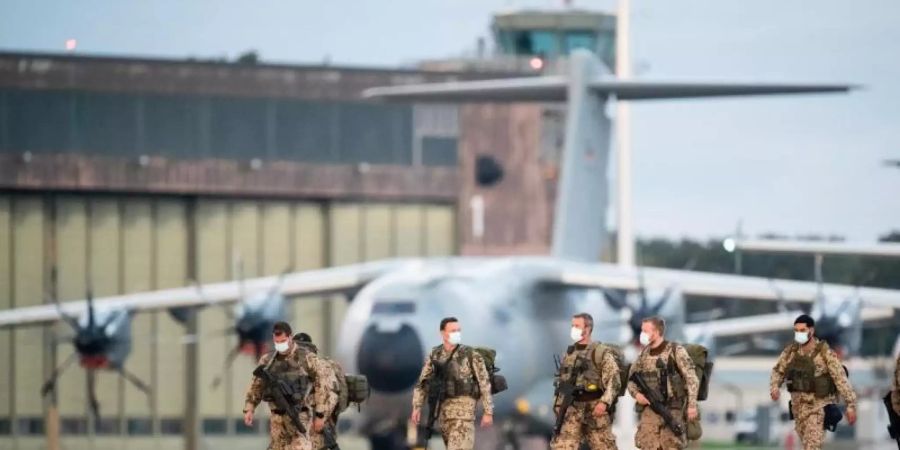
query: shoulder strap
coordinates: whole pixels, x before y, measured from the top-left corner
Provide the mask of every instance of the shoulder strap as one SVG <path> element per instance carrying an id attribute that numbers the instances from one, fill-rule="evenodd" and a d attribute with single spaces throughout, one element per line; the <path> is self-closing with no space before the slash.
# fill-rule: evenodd
<path id="1" fill-rule="evenodd" d="M 277 351 L 273 351 L 263 355 L 261 358 L 262 364 L 264 364 L 267 368 L 270 367 L 273 362 L 274 362 Z"/>
<path id="2" fill-rule="evenodd" d="M 595 365 L 598 365 L 597 356 L 596 354 L 598 347 L 602 347 L 604 353 L 601 353 L 601 359 L 605 354 L 605 352 L 610 350 L 607 347 L 598 342 L 592 342 L 589 346 L 590 355 L 589 356 L 590 361 Z"/>
<path id="3" fill-rule="evenodd" d="M 669 356 L 668 360 L 669 370 L 674 370 L 678 371 L 681 376 L 684 376 L 677 363 L 675 352 L 680 348 L 686 350 L 683 346 L 677 343 L 673 342 L 668 342 L 669 348 Z M 693 363 L 693 360 L 690 361 Z"/>
<path id="4" fill-rule="evenodd" d="M 460 348 L 464 346 L 461 344 L 457 344 L 451 352 L 449 356 L 448 357 L 448 362 L 452 360 L 453 357 Z"/>

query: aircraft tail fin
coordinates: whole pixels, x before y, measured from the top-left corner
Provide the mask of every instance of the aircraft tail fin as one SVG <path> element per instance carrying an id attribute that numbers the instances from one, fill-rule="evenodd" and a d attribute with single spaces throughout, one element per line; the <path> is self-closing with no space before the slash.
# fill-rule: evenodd
<path id="1" fill-rule="evenodd" d="M 557 200 L 553 233 L 552 252 L 555 257 L 586 261 L 598 261 L 606 236 L 606 212 L 608 199 L 607 168 L 610 145 L 610 120 L 605 114 L 606 101 L 611 97 L 621 100 L 677 99 L 682 98 L 809 93 L 846 92 L 854 87 L 849 85 L 662 82 L 616 80 L 594 54 L 585 50 L 575 50 L 570 56 L 568 76 L 548 76 L 381 87 L 366 90 L 363 95 L 391 100 L 425 102 L 567 102 L 567 120 L 560 186 Z"/>

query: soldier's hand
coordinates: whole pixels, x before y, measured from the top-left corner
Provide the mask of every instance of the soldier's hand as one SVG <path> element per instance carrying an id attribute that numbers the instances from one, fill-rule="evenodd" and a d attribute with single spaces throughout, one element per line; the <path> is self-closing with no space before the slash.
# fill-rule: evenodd
<path id="1" fill-rule="evenodd" d="M 697 419 L 698 415 L 698 411 L 696 407 L 689 407 L 687 410 L 687 414 L 688 420 L 692 421 Z"/>
<path id="2" fill-rule="evenodd" d="M 411 414 L 410 419 L 415 425 L 419 425 L 421 416 L 421 410 L 419 409 L 413 409 L 412 413 Z"/>
<path id="3" fill-rule="evenodd" d="M 320 431 L 321 433 L 325 426 L 325 419 L 323 418 L 316 418 L 313 424 L 313 428 L 315 432 L 319 433 Z"/>
<path id="4" fill-rule="evenodd" d="M 846 410 L 847 420 L 850 425 L 854 425 L 856 421 L 857 417 L 855 409 L 851 408 L 850 408 Z"/>
<path id="5" fill-rule="evenodd" d="M 493 419 L 492 415 L 490 415 L 484 414 L 482 418 L 481 423 L 481 427 L 484 428 L 491 427 L 493 424 Z"/>
<path id="6" fill-rule="evenodd" d="M 778 401 L 780 397 L 780 389 L 774 388 L 773 388 L 770 392 L 771 399 L 774 401 Z"/>
<path id="7" fill-rule="evenodd" d="M 636 402 L 641 405 L 647 406 L 650 403 L 642 393 L 638 393 L 635 397 Z"/>
<path id="8" fill-rule="evenodd" d="M 603 415 L 607 413 L 607 405 L 603 402 L 598 402 L 596 406 L 594 407 L 593 411 L 593 415 L 598 418 L 603 416 Z"/>
<path id="9" fill-rule="evenodd" d="M 249 410 L 244 412 L 244 421 L 245 425 L 249 427 L 253 425 L 253 418 L 254 414 L 253 411 Z"/>

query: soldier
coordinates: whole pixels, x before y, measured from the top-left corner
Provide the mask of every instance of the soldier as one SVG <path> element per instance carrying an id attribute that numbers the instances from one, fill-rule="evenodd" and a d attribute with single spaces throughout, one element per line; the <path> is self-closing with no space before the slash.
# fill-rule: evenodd
<path id="1" fill-rule="evenodd" d="M 273 386 L 266 386 L 262 379 L 256 376 L 252 378 L 245 397 L 244 421 L 247 426 L 253 425 L 254 412 L 260 401 L 267 400 L 272 414 L 270 422 L 270 444 L 268 448 L 272 450 L 313 450 L 309 433 L 311 416 L 310 410 L 315 418 L 312 424 L 312 431 L 321 432 L 325 425 L 325 417 L 335 406 L 338 397 L 331 388 L 336 382 L 332 371 L 325 370 L 315 353 L 306 350 L 294 344 L 291 338 L 291 326 L 285 322 L 277 322 L 273 327 L 273 339 L 275 352 L 263 355 L 258 363 L 262 366 L 267 366 L 270 373 L 293 386 L 294 391 L 305 397 L 292 399 L 298 402 L 301 422 L 307 429 L 305 433 L 298 430 L 285 411 L 280 411 L 271 400 Z"/>
<path id="2" fill-rule="evenodd" d="M 433 348 L 425 363 L 414 389 L 411 415 L 410 420 L 416 425 L 420 424 L 421 411 L 431 379 L 435 374 L 435 364 L 444 365 L 447 376 L 444 383 L 446 398 L 440 408 L 441 431 L 445 447 L 449 450 L 470 450 L 474 448 L 475 414 L 477 400 L 480 396 L 483 406 L 482 427 L 490 427 L 493 423 L 493 407 L 490 380 L 483 357 L 469 347 L 461 345 L 461 328 L 456 318 L 448 317 L 441 320 L 440 325 L 442 345 Z"/>
<path id="3" fill-rule="evenodd" d="M 687 352 L 681 345 L 664 340 L 665 322 L 660 316 L 643 319 L 641 327 L 640 342 L 644 346 L 638 358 L 630 369 L 627 390 L 636 401 L 639 414 L 639 423 L 635 438 L 635 445 L 642 450 L 658 450 L 685 449 L 687 442 L 686 433 L 677 434 L 665 423 L 662 417 L 648 407 L 649 401 L 630 378 L 639 371 L 650 387 L 659 390 L 664 383 L 667 392 L 660 392 L 666 400 L 666 406 L 676 424 L 685 429 L 686 420 L 691 421 L 698 419 L 697 399 L 699 384 L 693 362 Z"/>
<path id="4" fill-rule="evenodd" d="M 856 396 L 852 389 L 840 360 L 825 342 L 815 338 L 814 321 L 810 316 L 803 314 L 794 321 L 795 342 L 787 346 L 780 356 L 771 374 L 770 389 L 771 398 L 776 402 L 780 397 L 780 386 L 786 381 L 788 390 L 791 395 L 791 413 L 795 421 L 795 429 L 803 444 L 804 450 L 821 449 L 824 437 L 825 406 L 836 402 L 835 393 L 839 393 L 847 405 L 846 415 L 849 423 L 854 424 L 856 420 Z"/>
<path id="5" fill-rule="evenodd" d="M 578 450 L 582 442 L 586 441 L 592 450 L 603 449 L 616 449 L 616 440 L 611 428 L 610 412 L 614 408 L 621 385 L 619 367 L 611 350 L 603 348 L 599 343 L 590 341 L 593 328 L 593 320 L 591 314 L 581 313 L 573 316 L 570 337 L 575 343 L 567 349 L 567 353 L 560 365 L 558 383 L 573 381 L 575 386 L 574 401 L 565 411 L 559 411 L 564 397 L 557 395 L 554 404 L 554 410 L 557 415 L 564 414 L 561 430 L 551 441 L 551 450 Z"/>
<path id="6" fill-rule="evenodd" d="M 326 419 L 325 428 L 320 432 L 313 432 L 311 436 L 312 446 L 312 450 L 321 450 L 326 448 L 324 429 L 330 429 L 336 439 L 337 435 L 336 428 L 337 415 L 334 412 L 334 407 L 333 409 L 326 412 Z M 318 348 L 312 341 L 311 336 L 304 332 L 300 332 L 293 337 L 294 343 L 299 347 L 318 355 Z M 338 382 L 337 378 L 338 374 L 335 373 L 331 365 L 326 363 L 321 357 L 317 360 L 324 366 L 323 369 L 332 373 L 335 377 L 335 386 L 331 389 L 337 394 L 339 387 L 336 386 Z M 335 406 L 338 404 L 335 401 Z"/>
<path id="7" fill-rule="evenodd" d="M 900 415 L 900 357 L 899 355 L 895 362 L 895 368 L 892 386 L 891 397 L 891 404 L 892 408 L 896 414 Z"/>

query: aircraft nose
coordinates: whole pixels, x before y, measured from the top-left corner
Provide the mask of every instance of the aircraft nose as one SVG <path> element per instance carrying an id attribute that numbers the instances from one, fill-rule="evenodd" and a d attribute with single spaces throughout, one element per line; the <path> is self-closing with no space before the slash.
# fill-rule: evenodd
<path id="1" fill-rule="evenodd" d="M 404 324 L 396 331 L 384 332 L 377 330 L 375 326 L 368 327 L 363 335 L 357 360 L 357 366 L 362 374 L 367 377 L 370 385 L 374 390 L 392 393 L 402 392 L 412 387 L 416 381 L 423 365 L 423 351 L 422 342 L 413 328 Z"/>

